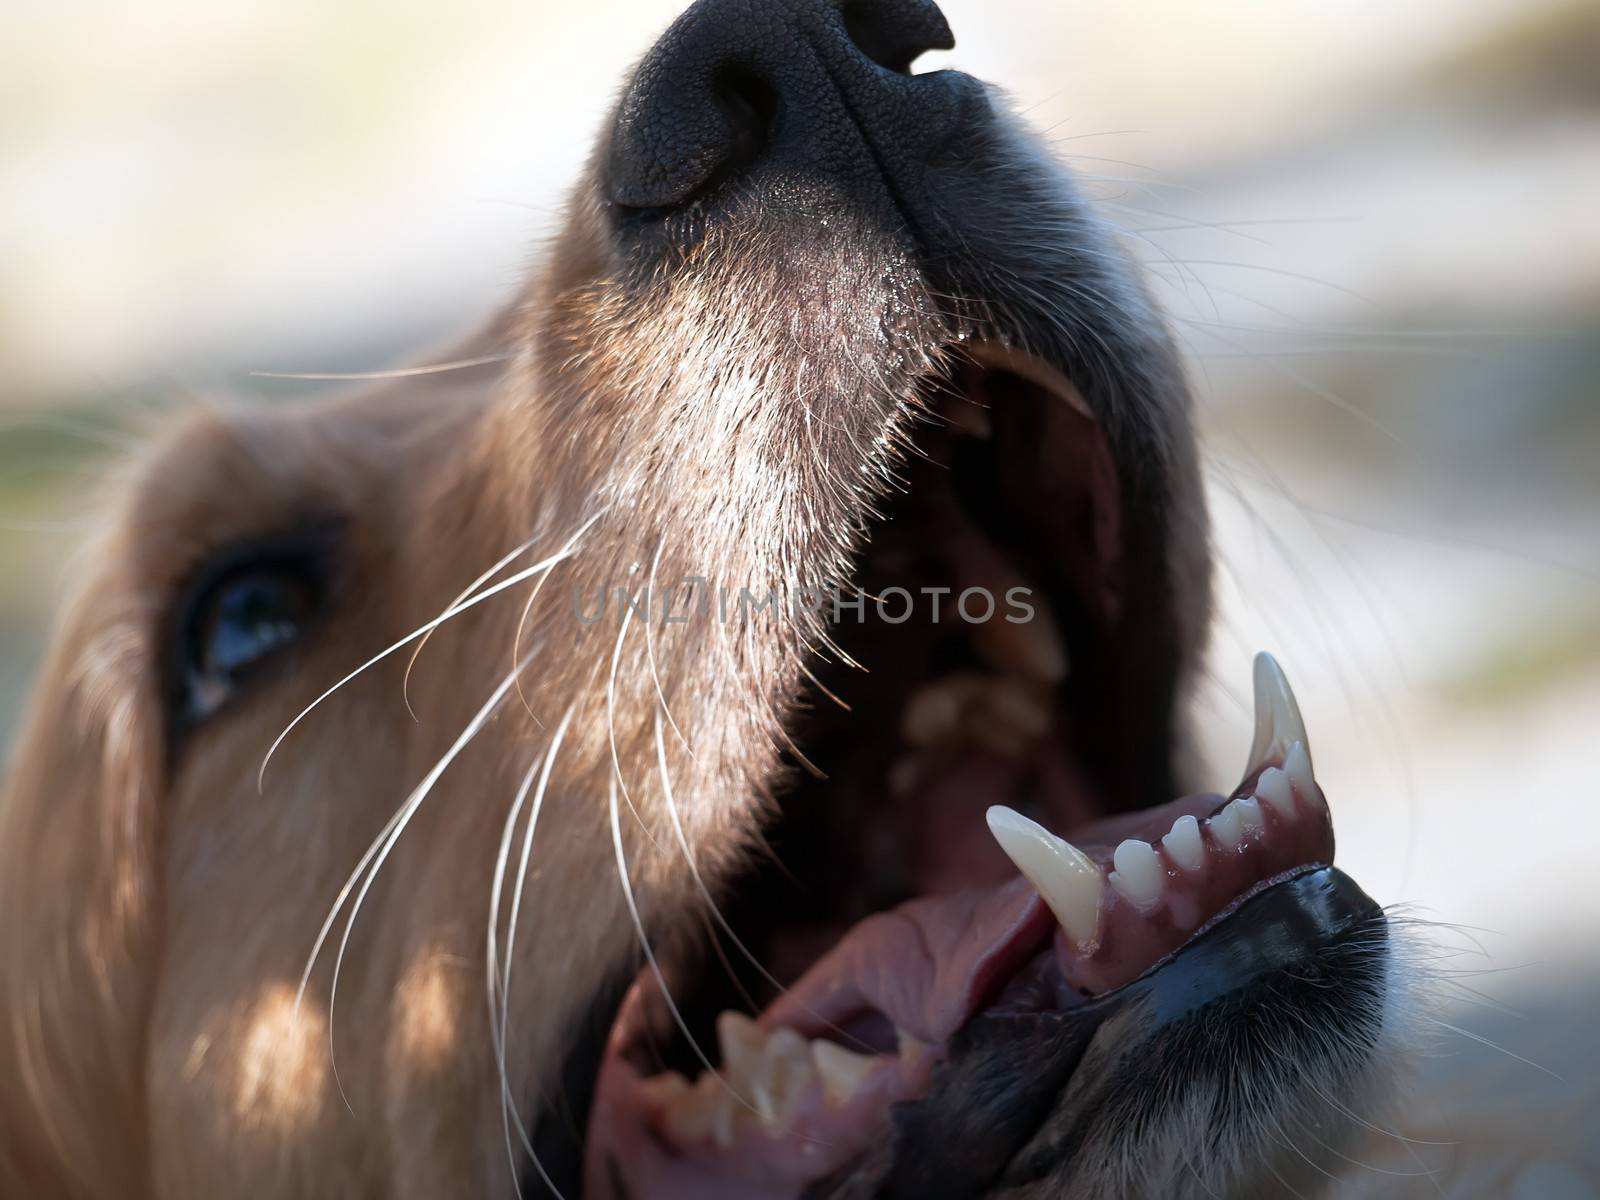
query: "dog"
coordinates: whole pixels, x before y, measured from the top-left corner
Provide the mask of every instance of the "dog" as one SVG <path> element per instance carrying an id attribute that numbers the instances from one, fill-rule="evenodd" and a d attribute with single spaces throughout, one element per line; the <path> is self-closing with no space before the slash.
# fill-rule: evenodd
<path id="1" fill-rule="evenodd" d="M 630 75 L 541 265 L 519 298 L 443 365 L 306 407 L 188 415 L 119 479 L 60 616 L 0 803 L 0 1193 L 7 1197 L 1061 1197 L 1307 1196 L 1324 1186 L 1396 1071 L 1397 976 L 1384 912 L 1333 864 L 1333 828 L 1293 693 L 1273 659 L 1256 662 L 1257 734 L 1237 786 L 1191 792 L 1187 694 L 1206 643 L 1211 562 L 1191 404 L 1177 352 L 1129 256 L 998 92 L 957 71 L 911 72 L 913 60 L 954 40 L 932 0 L 698 0 Z"/>

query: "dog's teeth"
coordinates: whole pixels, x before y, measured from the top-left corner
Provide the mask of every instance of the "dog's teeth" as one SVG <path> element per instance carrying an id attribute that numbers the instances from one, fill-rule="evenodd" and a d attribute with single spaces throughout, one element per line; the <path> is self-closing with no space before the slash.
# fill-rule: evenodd
<path id="1" fill-rule="evenodd" d="M 681 1104 L 692 1092 L 692 1087 L 683 1075 L 675 1071 L 671 1071 L 643 1079 L 639 1085 L 639 1090 L 646 1100 L 665 1109 Z"/>
<path id="2" fill-rule="evenodd" d="M 1253 796 L 1236 798 L 1229 806 L 1235 809 L 1238 815 L 1243 833 L 1248 834 L 1259 831 L 1264 828 L 1265 820 L 1259 801 Z"/>
<path id="3" fill-rule="evenodd" d="M 1243 826 L 1240 814 L 1236 808 L 1234 802 L 1230 802 L 1218 812 L 1209 818 L 1206 824 L 1219 846 L 1225 849 L 1236 849 L 1243 840 Z"/>
<path id="4" fill-rule="evenodd" d="M 986 813 L 987 824 L 1002 849 L 1043 898 L 1068 936 L 1083 950 L 1091 946 L 1097 938 L 1105 877 L 1089 856 L 1035 822 L 1005 806 L 991 806 Z"/>
<path id="5" fill-rule="evenodd" d="M 1114 870 L 1108 877 L 1109 882 L 1127 899 L 1140 909 L 1149 909 L 1158 904 L 1163 894 L 1166 876 L 1158 855 L 1150 844 L 1136 839 L 1127 839 L 1117 846 L 1113 856 Z"/>
<path id="6" fill-rule="evenodd" d="M 768 1089 L 772 1098 L 775 1120 L 767 1123 L 782 1125 L 807 1091 L 819 1078 L 808 1041 L 792 1029 L 780 1028 L 772 1031 L 767 1044 Z"/>
<path id="7" fill-rule="evenodd" d="M 1205 850 L 1197 818 L 1191 815 L 1183 815 L 1175 821 L 1170 832 L 1161 839 L 1163 846 L 1172 860 L 1181 868 L 1191 871 L 1200 869 L 1205 863 Z"/>
<path id="8" fill-rule="evenodd" d="M 1271 767 L 1263 771 L 1255 786 L 1255 796 L 1271 808 L 1285 816 L 1293 816 L 1295 808 L 1295 800 L 1290 785 L 1290 778 L 1285 771 L 1276 767 Z M 1291 754 L 1302 745 L 1295 742 L 1295 747 L 1291 749 Z"/>
<path id="9" fill-rule="evenodd" d="M 1069 674 L 1069 663 L 1065 646 L 1053 613 L 1037 589 L 1032 589 L 1027 601 L 1034 610 L 1030 620 L 1013 623 L 1007 620 L 1004 611 L 997 611 L 989 620 L 970 627 L 972 644 L 981 659 L 997 669 L 1049 684 L 1061 683 Z M 1002 595 L 1006 589 L 998 589 L 996 595 Z"/>
<path id="10" fill-rule="evenodd" d="M 1047 699 L 1038 693 L 1033 686 L 1012 676 L 983 680 L 980 687 L 974 691 L 971 704 L 965 712 L 963 730 L 973 741 L 1005 757 L 1019 758 L 1049 730 L 1050 716 Z"/>
<path id="11" fill-rule="evenodd" d="M 953 677 L 946 677 L 927 684 L 913 692 L 907 701 L 901 717 L 901 733 L 907 744 L 916 747 L 929 747 L 942 742 L 954 733 L 958 727 L 967 690 L 962 681 Z"/>
<path id="12" fill-rule="evenodd" d="M 874 1071 L 879 1061 L 876 1057 L 857 1054 L 829 1041 L 819 1040 L 811 1042 L 810 1049 L 812 1061 L 823 1086 L 825 1097 L 829 1103 L 837 1106 L 846 1103 Z"/>
<path id="13" fill-rule="evenodd" d="M 1316 786 L 1312 766 L 1306 744 L 1302 741 L 1296 741 L 1290 747 L 1285 756 L 1283 769 L 1291 783 L 1308 798 L 1316 798 Z"/>
<path id="14" fill-rule="evenodd" d="M 711 1139 L 724 1148 L 731 1148 L 733 1140 L 735 1107 L 737 1103 L 720 1077 L 715 1072 L 704 1072 L 693 1085 L 679 1088 L 667 1083 L 663 1088 L 674 1088 L 675 1094 L 668 1097 L 662 1112 L 663 1123 L 673 1139 L 684 1144 L 692 1144 Z"/>
<path id="15" fill-rule="evenodd" d="M 778 1115 L 767 1051 L 768 1039 L 764 1032 L 748 1016 L 729 1010 L 719 1015 L 716 1026 L 722 1062 L 721 1072 L 732 1091 L 753 1106 L 763 1123 L 774 1124 Z"/>
<path id="16" fill-rule="evenodd" d="M 1282 759 L 1294 743 L 1299 742 L 1306 750 L 1309 764 L 1309 743 L 1296 699 L 1280 666 L 1270 654 L 1260 652 L 1254 660 L 1255 733 L 1245 772 L 1247 776 L 1272 759 Z"/>

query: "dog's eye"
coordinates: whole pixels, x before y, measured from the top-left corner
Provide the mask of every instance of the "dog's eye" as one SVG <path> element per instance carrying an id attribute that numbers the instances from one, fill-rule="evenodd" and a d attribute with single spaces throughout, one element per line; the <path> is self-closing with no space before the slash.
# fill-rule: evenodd
<path id="1" fill-rule="evenodd" d="M 195 588 L 185 610 L 177 645 L 176 714 L 180 725 L 191 725 L 210 717 L 234 695 L 252 672 L 299 639 L 321 605 L 323 579 L 315 557 L 280 553 L 246 560 L 212 571 L 211 577 Z"/>

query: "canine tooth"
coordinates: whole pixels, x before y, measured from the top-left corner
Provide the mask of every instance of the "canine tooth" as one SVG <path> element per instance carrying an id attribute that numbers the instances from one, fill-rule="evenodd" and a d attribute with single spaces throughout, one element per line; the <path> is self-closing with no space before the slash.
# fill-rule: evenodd
<path id="1" fill-rule="evenodd" d="M 1153 907 L 1161 899 L 1166 877 L 1158 855 L 1149 843 L 1136 839 L 1128 839 L 1117 845 L 1113 858 L 1115 869 L 1107 879 L 1127 899 L 1141 909 Z"/>
<path id="2" fill-rule="evenodd" d="M 1295 809 L 1295 800 L 1290 785 L 1290 779 L 1284 770 L 1272 766 L 1261 773 L 1255 787 L 1255 796 L 1280 813 L 1285 816 L 1293 816 Z M 1291 750 L 1301 747 L 1299 742 Z"/>
<path id="3" fill-rule="evenodd" d="M 1315 778 L 1306 744 L 1301 741 L 1295 741 L 1290 747 L 1284 758 L 1283 769 L 1291 783 L 1309 798 L 1316 795 Z"/>
<path id="4" fill-rule="evenodd" d="M 1012 623 L 999 611 L 988 620 L 970 627 L 973 647 L 986 663 L 998 669 L 1049 684 L 1061 683 L 1070 672 L 1067 654 L 1055 616 L 1036 589 L 1027 598 L 1034 611 L 1031 620 Z"/>
<path id="5" fill-rule="evenodd" d="M 986 813 L 987 824 L 999 845 L 1046 902 L 1064 930 L 1082 950 L 1092 945 L 1097 937 L 1105 879 L 1097 865 L 1080 850 L 1032 820 L 1006 806 L 991 806 Z"/>
<path id="6" fill-rule="evenodd" d="M 857 1054 L 825 1039 L 811 1042 L 810 1050 L 815 1069 L 822 1082 L 826 1099 L 833 1105 L 842 1105 L 854 1094 L 872 1073 L 878 1062 L 876 1057 Z"/>
<path id="7" fill-rule="evenodd" d="M 1200 869 L 1205 863 L 1205 852 L 1198 821 L 1193 815 L 1183 815 L 1175 821 L 1170 832 L 1162 838 L 1162 844 L 1174 862 L 1183 869 L 1192 871 Z"/>
<path id="8" fill-rule="evenodd" d="M 1236 798 L 1229 806 L 1234 808 L 1239 816 L 1243 833 L 1251 833 L 1261 830 L 1265 824 L 1264 816 L 1258 800 L 1253 796 Z"/>
<path id="9" fill-rule="evenodd" d="M 1243 832 L 1241 817 L 1231 802 L 1207 820 L 1207 824 L 1219 845 L 1228 849 L 1236 849 L 1242 840 Z"/>
<path id="10" fill-rule="evenodd" d="M 1254 662 L 1255 733 L 1246 768 L 1247 775 L 1265 762 L 1274 754 L 1285 755 L 1293 743 L 1298 742 L 1305 746 L 1309 757 L 1309 743 L 1297 702 L 1282 669 L 1273 656 L 1264 652 L 1257 655 Z"/>

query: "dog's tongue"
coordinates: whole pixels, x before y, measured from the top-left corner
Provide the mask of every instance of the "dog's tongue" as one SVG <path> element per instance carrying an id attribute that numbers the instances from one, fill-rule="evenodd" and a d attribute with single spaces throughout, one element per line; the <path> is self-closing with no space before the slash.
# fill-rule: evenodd
<path id="1" fill-rule="evenodd" d="M 941 1045 L 1006 980 L 1043 947 L 1056 923 L 1036 890 L 1024 878 L 1016 877 L 996 887 L 966 889 L 951 895 L 919 898 L 861 921 L 758 1019 L 763 1029 L 792 1028 L 808 1037 L 833 1036 L 871 1014 L 884 1018 L 904 1037 L 929 1045 Z"/>
<path id="2" fill-rule="evenodd" d="M 1046 945 L 1056 922 L 1028 881 L 1016 877 L 1000 885 L 917 899 L 859 922 L 753 1023 L 728 1012 L 719 1023 L 721 1073 L 706 1072 L 694 1086 L 673 1075 L 642 1079 L 614 1043 L 602 1068 L 589 1135 L 585 1195 L 647 1195 L 664 1200 L 790 1196 L 854 1160 L 883 1132 L 892 1104 L 922 1094 L 945 1042 L 1008 978 Z M 638 1006 L 656 981 L 646 972 L 627 1003 Z"/>

